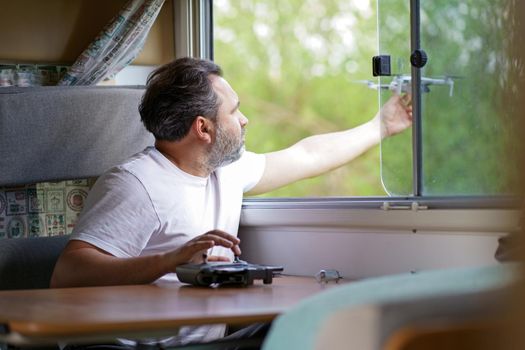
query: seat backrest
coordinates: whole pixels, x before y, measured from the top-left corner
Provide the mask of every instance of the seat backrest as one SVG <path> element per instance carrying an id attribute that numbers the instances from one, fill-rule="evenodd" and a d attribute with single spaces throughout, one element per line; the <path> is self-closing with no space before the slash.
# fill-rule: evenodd
<path id="1" fill-rule="evenodd" d="M 138 87 L 82 86 L 70 87 L 50 86 L 21 88 L 13 87 L 0 88 L 0 186 L 9 186 L 30 184 L 40 182 L 66 180 L 94 177 L 154 143 L 154 137 L 143 127 L 138 110 L 144 88 Z"/>
<path id="2" fill-rule="evenodd" d="M 12 239 L 5 239 L 0 241 L 0 290 L 29 289 L 34 289 L 49 288 L 50 279 L 55 265 L 58 258 L 68 241 L 68 236 L 55 236 L 51 237 L 24 238 Z"/>

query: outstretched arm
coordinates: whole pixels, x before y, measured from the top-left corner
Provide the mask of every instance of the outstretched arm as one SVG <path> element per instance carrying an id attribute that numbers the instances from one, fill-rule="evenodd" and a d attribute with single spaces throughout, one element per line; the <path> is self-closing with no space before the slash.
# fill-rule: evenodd
<path id="1" fill-rule="evenodd" d="M 349 162 L 380 142 L 382 138 L 396 134 L 404 130 L 411 125 L 412 114 L 410 96 L 406 95 L 402 96 L 394 95 L 385 104 L 374 118 L 368 122 L 349 130 L 312 136 L 304 139 L 286 149 L 266 154 L 266 166 L 261 180 L 248 194 L 253 195 L 265 193 L 299 180 L 317 176 L 339 167 Z"/>
<path id="2" fill-rule="evenodd" d="M 175 272 L 176 266 L 189 262 L 202 262 L 204 253 L 210 248 L 216 245 L 231 248 L 236 255 L 240 255 L 239 244 L 239 239 L 222 231 L 210 231 L 191 240 L 184 245 L 175 250 L 164 253 L 138 257 L 126 258 L 118 258 L 88 243 L 78 240 L 70 241 L 61 255 L 55 267 L 50 284 L 51 288 L 57 288 L 87 286 L 142 284 L 152 283 L 166 273 Z M 221 260 L 221 257 L 211 257 L 211 260 Z"/>

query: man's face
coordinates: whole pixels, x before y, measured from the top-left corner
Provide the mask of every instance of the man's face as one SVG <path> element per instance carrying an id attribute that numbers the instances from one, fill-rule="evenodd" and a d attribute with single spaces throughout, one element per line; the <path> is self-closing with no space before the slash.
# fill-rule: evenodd
<path id="1" fill-rule="evenodd" d="M 245 127 L 248 122 L 247 118 L 239 111 L 239 100 L 237 95 L 228 83 L 223 78 L 216 76 L 211 76 L 212 84 L 221 102 L 218 112 L 215 124 L 215 139 L 210 151 L 209 158 L 209 165 L 214 168 L 220 167 L 234 162 L 240 158 L 245 149 L 244 143 Z"/>

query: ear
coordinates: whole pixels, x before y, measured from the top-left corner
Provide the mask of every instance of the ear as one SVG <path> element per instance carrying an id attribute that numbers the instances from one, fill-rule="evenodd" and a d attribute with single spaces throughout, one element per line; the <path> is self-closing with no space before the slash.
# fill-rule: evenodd
<path id="1" fill-rule="evenodd" d="M 201 116 L 197 116 L 194 121 L 192 125 L 192 129 L 197 138 L 207 143 L 211 143 L 213 139 L 212 135 L 214 131 L 214 127 L 213 122 L 206 118 Z"/>

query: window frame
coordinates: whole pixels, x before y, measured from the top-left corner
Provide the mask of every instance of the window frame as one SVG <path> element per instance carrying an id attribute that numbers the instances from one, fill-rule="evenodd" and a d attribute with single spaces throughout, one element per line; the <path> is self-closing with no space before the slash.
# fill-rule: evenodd
<path id="1" fill-rule="evenodd" d="M 213 60 L 213 0 L 173 0 L 174 29 L 175 47 L 176 58 L 188 56 Z"/>

